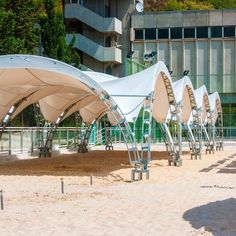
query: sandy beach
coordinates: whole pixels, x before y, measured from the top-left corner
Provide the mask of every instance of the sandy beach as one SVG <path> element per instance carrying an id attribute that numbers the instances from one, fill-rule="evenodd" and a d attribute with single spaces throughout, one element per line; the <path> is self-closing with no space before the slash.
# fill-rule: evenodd
<path id="1" fill-rule="evenodd" d="M 130 182 L 130 172 L 131 168 L 129 164 L 126 150 L 110 151 L 95 150 L 85 154 L 65 154 L 47 159 L 43 158 L 19 160 L 15 157 L 0 156 L 0 187 L 3 191 L 4 209 L 0 211 L 0 235 L 81 235 L 215 235 L 220 236 L 236 235 L 236 143 L 231 143 L 222 151 L 202 156 L 202 160 L 191 160 L 186 148 L 183 157 L 183 167 L 168 166 L 166 153 L 162 147 L 152 153 L 153 159 L 150 169 L 150 179 L 137 182 Z M 61 177 L 64 182 L 64 194 L 61 193 Z M 90 186 L 90 175 L 92 175 L 93 184 Z"/>

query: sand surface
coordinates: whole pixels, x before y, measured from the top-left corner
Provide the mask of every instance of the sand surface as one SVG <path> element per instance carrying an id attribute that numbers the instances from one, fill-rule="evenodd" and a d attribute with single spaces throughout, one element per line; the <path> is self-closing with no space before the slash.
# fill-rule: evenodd
<path id="1" fill-rule="evenodd" d="M 84 154 L 70 154 L 49 158 L 19 160 L 15 157 L 0 156 L 0 189 L 3 189 L 4 210 L 0 210 L 0 236 L 11 235 L 122 235 L 214 235 L 221 236 L 236 235 L 236 144 L 227 145 L 225 150 L 214 154 L 203 155 L 201 160 L 191 160 L 186 151 L 183 157 L 183 167 L 168 167 L 166 153 L 162 147 L 158 149 L 162 151 L 153 151 L 153 159 L 150 169 L 150 179 L 137 182 L 130 182 L 130 172 L 131 168 L 128 161 L 126 151 L 94 151 Z M 61 177 L 63 177 L 65 194 L 61 194 Z M 93 185 L 90 185 L 90 175 L 92 175 Z"/>

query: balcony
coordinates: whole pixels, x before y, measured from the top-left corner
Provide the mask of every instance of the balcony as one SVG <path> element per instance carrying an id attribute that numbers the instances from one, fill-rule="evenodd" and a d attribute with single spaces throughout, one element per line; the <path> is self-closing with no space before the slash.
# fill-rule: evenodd
<path id="1" fill-rule="evenodd" d="M 122 22 L 116 18 L 114 17 L 108 17 L 110 18 L 103 17 L 99 15 L 77 3 L 75 3 L 67 4 L 69 3 L 65 4 L 65 12 L 64 10 L 65 19 L 77 19 L 82 22 L 86 24 L 100 32 L 105 33 L 113 33 L 121 35 L 122 33 Z"/>
<path id="2" fill-rule="evenodd" d="M 80 34 L 75 34 L 76 40 L 74 47 L 85 53 L 90 56 L 101 62 L 110 62 L 119 64 L 122 63 L 121 50 L 115 47 L 104 47 L 98 44 L 84 36 Z M 69 43 L 71 40 L 73 36 L 73 34 L 67 34 L 67 42 Z"/>

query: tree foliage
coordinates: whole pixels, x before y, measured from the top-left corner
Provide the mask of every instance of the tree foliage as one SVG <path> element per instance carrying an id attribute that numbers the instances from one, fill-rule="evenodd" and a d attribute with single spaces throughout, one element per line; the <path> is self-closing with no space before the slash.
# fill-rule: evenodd
<path id="1" fill-rule="evenodd" d="M 1 0 L 0 5 L 0 54 L 25 53 L 34 54 L 38 41 L 38 36 L 37 31 L 34 26 L 38 19 L 38 4 L 33 0 L 25 0 L 23 5 L 21 0 Z"/>
<path id="2" fill-rule="evenodd" d="M 215 9 L 232 8 L 236 8 L 236 0 L 145 0 L 145 11 L 165 11 L 165 10 L 169 11 L 176 10 L 174 11 L 181 10 L 208 10 Z"/>
<path id="3" fill-rule="evenodd" d="M 22 0 L 0 0 L 0 55 L 7 54 L 38 54 L 38 49 L 41 35 L 41 46 L 43 47 L 44 51 L 43 55 L 52 58 L 60 60 L 78 67 L 80 63 L 80 57 L 76 50 L 73 48 L 74 38 L 68 46 L 66 42 L 66 31 L 63 17 L 62 4 L 61 0 L 25 0 L 22 4 Z"/>
<path id="4" fill-rule="evenodd" d="M 70 64 L 72 64 L 78 67 L 80 62 L 80 58 L 78 53 L 73 49 L 74 40 L 67 46 L 66 39 L 66 33 L 64 21 L 63 16 L 61 9 L 58 5 L 55 0 L 44 0 L 45 11 L 41 18 L 41 22 L 40 23 L 42 27 L 42 42 L 44 50 L 44 55 L 48 56 L 48 57 L 60 60 Z"/>
<path id="5" fill-rule="evenodd" d="M 73 48 L 75 37 L 68 46 L 66 43 L 66 34 L 62 8 L 62 1 L 60 0 L 0 0 L 0 55 L 11 54 L 38 54 L 38 50 L 41 37 L 41 44 L 44 49 L 43 55 L 49 57 L 63 61 L 72 64 L 77 67 L 79 67 L 80 59 L 79 54 Z M 14 120 L 12 124 L 15 125 L 22 125 L 24 119 L 24 125 L 35 125 L 33 110 L 31 105 L 31 107 L 26 108 L 25 112 L 18 115 Z"/>

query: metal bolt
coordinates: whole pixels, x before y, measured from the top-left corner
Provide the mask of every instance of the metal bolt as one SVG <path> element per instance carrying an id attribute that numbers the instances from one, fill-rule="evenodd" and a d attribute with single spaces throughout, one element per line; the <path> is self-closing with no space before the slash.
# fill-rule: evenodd
<path id="1" fill-rule="evenodd" d="M 93 183 L 92 175 L 90 175 L 90 185 L 94 184 Z"/>

